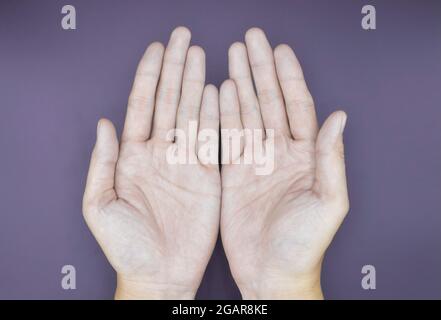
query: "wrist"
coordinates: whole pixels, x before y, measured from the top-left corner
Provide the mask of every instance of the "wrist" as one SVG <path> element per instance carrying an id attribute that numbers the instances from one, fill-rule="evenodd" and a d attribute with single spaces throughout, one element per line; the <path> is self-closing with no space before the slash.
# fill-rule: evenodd
<path id="1" fill-rule="evenodd" d="M 281 279 L 274 279 L 268 282 L 251 285 L 252 286 L 246 285 L 239 286 L 243 300 L 320 300 L 324 299 L 320 281 L 320 274 L 314 275 L 297 278 L 291 278 L 287 280 Z"/>
<path id="2" fill-rule="evenodd" d="M 115 293 L 115 300 L 192 300 L 195 296 L 197 288 L 190 288 L 183 286 L 164 283 L 153 283 L 151 282 L 128 279 L 118 276 L 117 279 L 117 285 Z"/>

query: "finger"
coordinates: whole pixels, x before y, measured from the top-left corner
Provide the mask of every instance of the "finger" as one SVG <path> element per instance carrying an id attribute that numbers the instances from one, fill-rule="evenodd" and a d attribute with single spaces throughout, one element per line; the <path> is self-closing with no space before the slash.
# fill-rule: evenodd
<path id="1" fill-rule="evenodd" d="M 205 79 L 205 54 L 202 48 L 193 45 L 188 51 L 183 78 L 182 89 L 182 93 L 178 109 L 176 123 L 176 128 L 183 131 L 187 140 L 182 142 L 187 143 L 192 143 L 191 150 L 195 150 L 196 139 L 189 139 L 189 126 L 192 125 L 197 129 L 197 123 L 199 119 L 199 115 Z M 177 143 L 180 143 L 179 139 L 177 137 Z"/>
<path id="2" fill-rule="evenodd" d="M 229 49 L 229 77 L 234 80 L 237 88 L 240 105 L 240 109 L 241 117 L 244 128 L 251 129 L 263 129 L 263 125 L 258 100 L 255 93 L 252 81 L 251 73 L 249 65 L 247 50 L 244 44 L 236 41 Z"/>
<path id="3" fill-rule="evenodd" d="M 142 58 L 138 66 L 133 86 L 129 98 L 125 123 L 122 136 L 122 140 L 144 141 L 148 139 L 150 134 L 154 107 L 155 94 L 162 64 L 162 60 L 164 49 L 162 44 L 156 42 L 151 44 L 147 49 Z"/>
<path id="4" fill-rule="evenodd" d="M 222 152 L 222 163 L 227 163 L 240 157 L 243 150 L 243 144 L 240 135 L 243 135 L 243 128 L 240 116 L 240 109 L 236 87 L 234 81 L 229 79 L 230 80 L 225 80 L 221 86 L 219 95 L 220 109 L 220 116 Z"/>
<path id="5" fill-rule="evenodd" d="M 287 117 L 282 95 L 276 73 L 272 48 L 268 42 L 263 31 L 257 28 L 253 28 L 247 31 L 245 39 L 253 76 L 256 86 L 263 122 L 265 129 L 274 129 L 276 134 L 291 135 L 289 129 Z"/>
<path id="6" fill-rule="evenodd" d="M 175 128 L 176 122 L 176 114 L 180 96 L 183 71 L 191 36 L 190 31 L 184 27 L 177 27 L 172 33 L 167 47 L 164 56 L 162 69 L 156 97 L 156 101 L 153 125 L 152 137 L 166 140 L 165 139 L 168 131 Z"/>
<path id="7" fill-rule="evenodd" d="M 207 85 L 204 90 L 202 99 L 202 103 L 200 113 L 199 127 L 198 156 L 199 160 L 204 164 L 209 165 L 218 165 L 219 139 L 218 135 L 219 133 L 219 97 L 217 88 L 213 85 Z M 205 158 L 208 161 L 204 161 Z"/>
<path id="8" fill-rule="evenodd" d="M 224 81 L 220 89 L 220 123 L 222 129 L 235 129 L 242 130 L 243 126 L 242 125 L 240 114 L 240 108 L 238 99 L 237 90 L 234 81 L 229 79 Z"/>
<path id="9" fill-rule="evenodd" d="M 115 129 L 112 123 L 109 120 L 103 119 L 98 122 L 97 129 L 97 140 L 92 155 L 83 201 L 83 210 L 85 214 L 93 207 L 100 207 L 115 199 L 116 195 L 114 188 L 114 178 L 116 165 L 118 157 L 119 149 L 117 137 Z"/>
<path id="10" fill-rule="evenodd" d="M 316 146 L 316 176 L 314 190 L 324 198 L 331 199 L 343 203 L 347 202 L 347 192 L 344 157 L 343 136 L 343 132 L 347 117 L 345 113 L 341 111 L 337 111 L 330 115 L 323 125 L 318 134 Z"/>
<path id="11" fill-rule="evenodd" d="M 312 97 L 306 85 L 301 67 L 294 53 L 290 47 L 286 45 L 279 45 L 274 52 L 276 68 L 279 81 L 283 93 L 292 136 L 296 139 L 315 140 L 318 131 L 318 127 L 314 104 Z"/>

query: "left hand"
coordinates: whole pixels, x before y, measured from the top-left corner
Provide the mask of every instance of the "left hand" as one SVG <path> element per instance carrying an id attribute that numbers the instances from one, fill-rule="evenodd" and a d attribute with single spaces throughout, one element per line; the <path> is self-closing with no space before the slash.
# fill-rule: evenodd
<path id="1" fill-rule="evenodd" d="M 253 28 L 245 35 L 246 45 L 237 42 L 231 46 L 229 53 L 230 80 L 225 81 L 220 90 L 221 129 L 273 129 L 275 134 L 274 143 L 274 171 L 268 175 L 256 175 L 256 165 L 244 164 L 243 154 L 239 155 L 240 164 L 223 165 L 221 170 L 222 190 L 221 232 L 223 243 L 232 273 L 244 298 L 289 299 L 318 299 L 323 298 L 320 285 L 321 264 L 326 250 L 349 208 L 345 171 L 343 147 L 343 131 L 346 119 L 345 113 L 340 111 L 331 114 L 319 131 L 312 98 L 306 86 L 300 66 L 292 50 L 286 45 L 280 45 L 273 52 L 262 30 Z M 257 90 L 257 98 L 254 92 L 252 76 Z M 245 150 L 252 147 L 245 142 Z"/>

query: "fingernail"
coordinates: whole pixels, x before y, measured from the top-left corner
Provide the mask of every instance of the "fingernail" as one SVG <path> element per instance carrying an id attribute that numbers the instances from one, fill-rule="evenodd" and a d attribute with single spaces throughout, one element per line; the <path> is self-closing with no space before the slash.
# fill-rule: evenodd
<path id="1" fill-rule="evenodd" d="M 346 113 L 343 112 L 342 118 L 341 121 L 341 133 L 345 132 L 344 131 L 347 119 L 347 117 Z"/>

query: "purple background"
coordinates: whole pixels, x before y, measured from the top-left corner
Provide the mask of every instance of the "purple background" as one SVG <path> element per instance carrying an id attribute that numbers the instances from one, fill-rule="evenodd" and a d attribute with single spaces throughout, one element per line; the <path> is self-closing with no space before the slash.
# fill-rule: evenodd
<path id="1" fill-rule="evenodd" d="M 273 45 L 283 42 L 292 45 L 301 61 L 321 119 L 340 106 L 350 117 L 345 135 L 351 211 L 327 253 L 322 278 L 326 298 L 441 298 L 441 1 L 230 1 L 7 1 L 1 0 L 0 8 L 0 298 L 112 299 L 115 283 L 115 274 L 86 226 L 81 213 L 81 200 L 90 153 L 94 143 L 96 122 L 101 117 L 108 117 L 122 129 L 126 102 L 138 60 L 149 43 L 156 40 L 165 42 L 174 26 L 185 25 L 192 29 L 194 43 L 204 47 L 207 54 L 207 81 L 218 85 L 227 77 L 227 49 L 232 42 L 243 39 L 244 32 L 253 25 L 264 29 Z M 199 298 L 241 298 L 228 271 L 228 265 L 219 241 L 198 294 Z M 377 11 L 377 31 L 364 31 L 361 27 L 361 6 L 375 3 Z M 77 31 L 63 31 L 60 25 L 63 4 L 74 4 L 77 11 Z M 377 290 L 366 291 L 361 288 L 361 267 L 371 263 L 377 268 Z M 77 291 L 61 289 L 61 266 L 73 264 L 77 271 Z"/>

